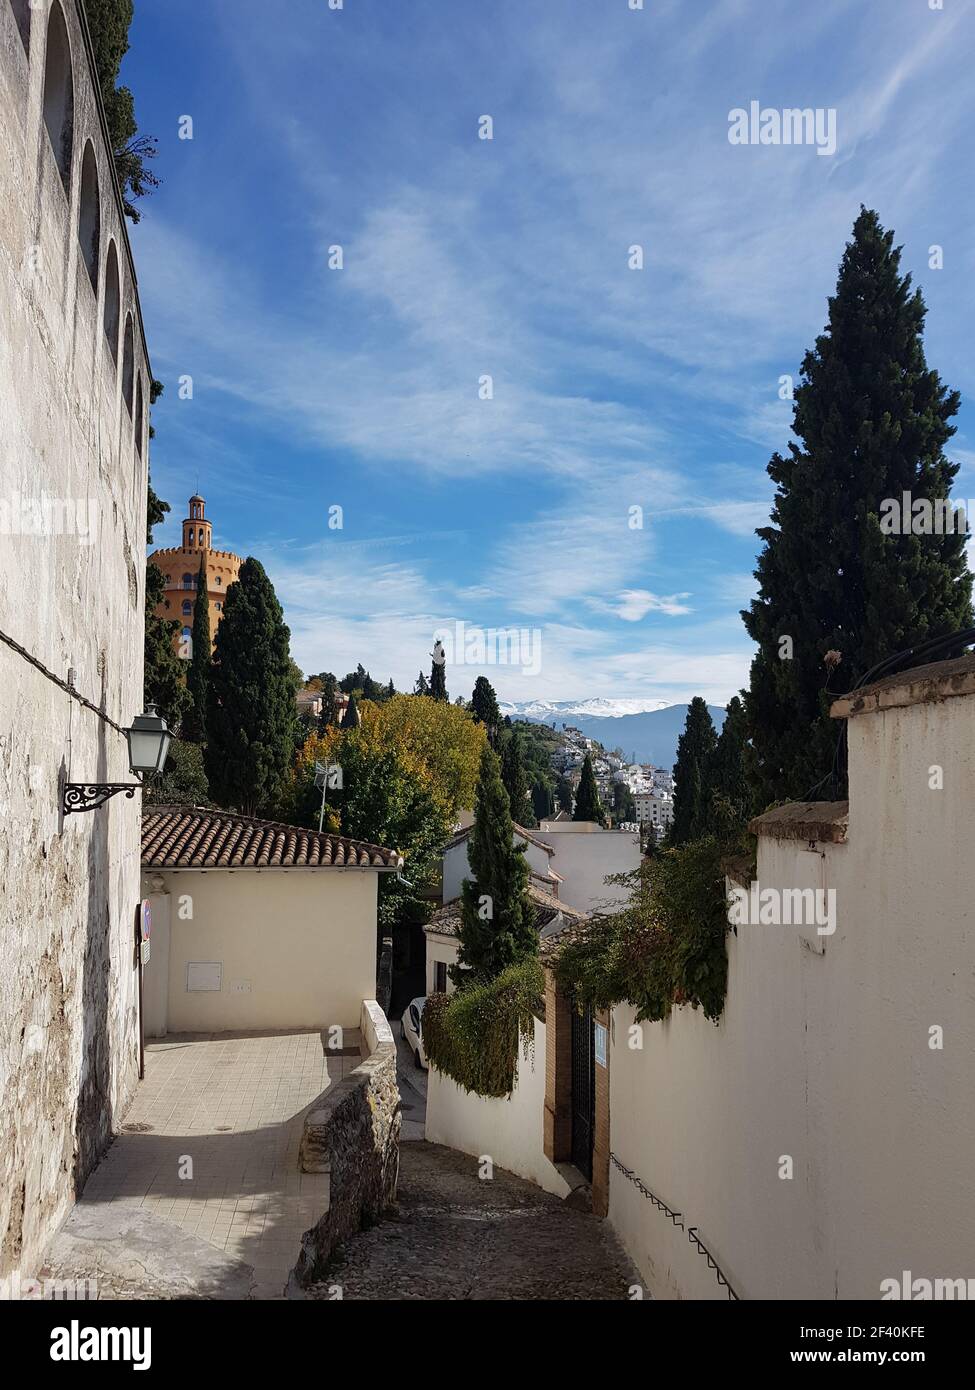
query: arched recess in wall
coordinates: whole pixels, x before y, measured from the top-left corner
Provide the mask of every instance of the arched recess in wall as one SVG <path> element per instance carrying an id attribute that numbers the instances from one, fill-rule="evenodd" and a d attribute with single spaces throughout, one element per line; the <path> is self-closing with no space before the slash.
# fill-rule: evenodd
<path id="1" fill-rule="evenodd" d="M 132 416 L 133 406 L 134 372 L 134 355 L 133 326 L 131 313 L 126 315 L 122 363 L 122 396 L 130 417 Z"/>
<path id="2" fill-rule="evenodd" d="M 113 361 L 117 366 L 118 350 L 120 303 L 120 292 L 118 258 L 114 242 L 110 242 L 106 262 L 105 295 L 103 318 L 104 330 Z"/>
<path id="3" fill-rule="evenodd" d="M 89 140 L 85 147 L 82 164 L 78 235 L 84 261 L 92 288 L 97 298 L 100 242 L 100 199 L 98 183 L 98 170 L 93 145 Z"/>
<path id="4" fill-rule="evenodd" d="M 74 105 L 70 47 L 64 17 L 59 0 L 55 0 L 48 20 L 43 107 L 45 124 L 65 190 L 69 192 L 73 144 Z"/>
<path id="5" fill-rule="evenodd" d="M 29 54 L 30 44 L 31 14 L 31 7 L 30 0 L 10 0 L 11 5 L 24 50 Z"/>
<path id="6" fill-rule="evenodd" d="M 144 453 L 144 399 L 141 372 L 137 379 L 136 392 L 135 427 L 135 439 L 138 456 L 141 460 Z"/>

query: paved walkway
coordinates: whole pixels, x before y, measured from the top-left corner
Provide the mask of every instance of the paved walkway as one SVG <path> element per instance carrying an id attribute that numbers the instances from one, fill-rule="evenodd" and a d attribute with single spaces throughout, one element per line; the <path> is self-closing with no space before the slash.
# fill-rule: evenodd
<path id="1" fill-rule="evenodd" d="M 498 1168 L 490 1180 L 479 1179 L 477 1160 L 445 1147 L 424 1142 L 402 1143 L 398 1207 L 393 1217 L 349 1240 L 336 1257 L 328 1280 L 308 1290 L 311 1297 L 352 1299 L 373 1300 L 626 1300 L 630 1286 L 641 1282 L 606 1221 L 568 1207 L 563 1201 Z"/>
<path id="2" fill-rule="evenodd" d="M 324 1212 L 328 1198 L 328 1175 L 299 1173 L 298 1151 L 304 1116 L 321 1092 L 359 1063 L 359 1030 L 346 1030 L 344 1053 L 326 1053 L 319 1032 L 263 1034 L 171 1036 L 146 1046 L 146 1073 L 118 1136 L 87 1183 L 83 1195 L 47 1252 L 41 1277 L 95 1281 L 101 1298 L 280 1298 L 299 1251 L 301 1236 Z"/>

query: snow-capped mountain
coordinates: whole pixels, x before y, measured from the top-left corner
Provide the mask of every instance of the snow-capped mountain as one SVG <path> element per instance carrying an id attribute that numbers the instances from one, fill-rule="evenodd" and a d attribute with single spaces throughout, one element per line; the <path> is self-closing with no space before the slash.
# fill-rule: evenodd
<path id="1" fill-rule="evenodd" d="M 667 707 L 667 701 L 640 698 L 616 699 L 599 697 L 583 700 L 550 701 L 538 700 L 523 702 L 499 702 L 502 715 L 510 715 L 512 719 L 525 719 L 537 722 L 560 722 L 575 716 L 609 718 L 655 711 Z"/>
<path id="2" fill-rule="evenodd" d="M 570 724 L 588 737 L 597 740 L 608 750 L 619 748 L 627 759 L 653 762 L 656 766 L 671 767 L 675 761 L 677 742 L 686 720 L 688 706 L 668 704 L 660 700 L 594 698 L 582 701 L 540 701 L 499 703 L 502 714 L 509 714 L 511 718 L 558 726 Z M 708 706 L 716 729 L 721 730 L 726 710 L 716 706 Z"/>

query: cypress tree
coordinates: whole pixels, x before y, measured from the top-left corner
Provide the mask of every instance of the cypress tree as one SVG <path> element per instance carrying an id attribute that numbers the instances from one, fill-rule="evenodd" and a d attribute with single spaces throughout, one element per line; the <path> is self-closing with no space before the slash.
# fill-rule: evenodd
<path id="1" fill-rule="evenodd" d="M 519 824 L 526 826 L 534 824 L 535 817 L 529 795 L 529 786 L 522 755 L 520 736 L 517 731 L 512 729 L 508 733 L 502 743 L 500 760 L 502 781 L 508 793 L 512 818 Z"/>
<path id="2" fill-rule="evenodd" d="M 418 676 L 417 680 L 414 687 L 414 695 L 427 696 L 431 693 L 429 687 L 425 674 L 421 671 Z"/>
<path id="3" fill-rule="evenodd" d="M 605 825 L 605 812 L 600 800 L 590 754 L 587 753 L 584 758 L 579 785 L 575 800 L 574 821 L 594 822 L 602 826 Z"/>
<path id="4" fill-rule="evenodd" d="M 573 808 L 573 791 L 571 781 L 564 774 L 559 776 L 556 789 L 556 797 L 558 808 L 571 815 Z"/>
<path id="5" fill-rule="evenodd" d="M 206 743 L 206 723 L 208 691 L 211 661 L 211 644 L 209 606 L 205 556 L 201 554 L 197 591 L 194 606 L 194 619 L 192 631 L 192 655 L 187 676 L 187 687 L 192 700 L 184 724 L 183 737 L 189 742 Z"/>
<path id="6" fill-rule="evenodd" d="M 485 726 L 488 738 L 492 746 L 496 746 L 497 733 L 501 722 L 501 717 L 495 690 L 486 677 L 477 677 L 472 694 L 471 711 L 475 720 Z"/>
<path id="7" fill-rule="evenodd" d="M 882 659 L 934 636 L 949 634 L 971 623 L 971 577 L 966 570 L 964 534 L 922 535 L 888 533 L 882 521 L 888 499 L 947 500 L 958 468 L 943 455 L 960 399 L 927 366 L 921 340 L 926 309 L 920 291 L 911 291 L 911 276 L 900 274 L 900 251 L 873 211 L 861 209 L 840 265 L 835 295 L 829 299 L 828 326 L 805 357 L 795 399 L 793 430 L 801 444 L 791 444 L 787 459 L 775 453 L 767 469 L 777 487 L 770 525 L 758 532 L 765 545 L 758 561 L 759 594 L 742 618 L 757 647 L 745 700 L 750 776 L 757 805 L 809 795 L 831 777 L 839 730 L 828 718 L 829 703 Z M 846 769 L 840 761 L 830 791 L 846 796 Z M 832 667 L 839 666 L 836 690 L 826 690 Z"/>
<path id="8" fill-rule="evenodd" d="M 335 699 L 338 689 L 338 684 L 336 676 L 329 672 L 322 672 L 319 678 L 321 682 L 321 710 L 318 720 L 318 733 L 322 734 L 335 723 Z"/>
<path id="9" fill-rule="evenodd" d="M 673 846 L 680 846 L 706 833 L 709 823 L 711 765 L 717 742 L 714 726 L 705 701 L 700 697 L 694 697 L 689 706 L 684 729 L 678 740 L 677 761 L 673 768 L 674 784 L 673 820 L 669 831 L 669 843 Z"/>
<path id="10" fill-rule="evenodd" d="M 343 730 L 356 728 L 360 726 L 361 721 L 356 700 L 355 694 L 351 694 L 340 725 Z"/>
<path id="11" fill-rule="evenodd" d="M 739 697 L 732 697 L 727 706 L 726 715 L 711 764 L 710 782 L 712 827 L 717 834 L 742 827 L 748 816 L 750 808 L 750 791 L 746 770 L 746 743 L 747 739 L 744 707 Z"/>
<path id="12" fill-rule="evenodd" d="M 238 580 L 229 586 L 215 644 L 209 684 L 206 721 L 207 737 L 205 764 L 213 797 L 220 804 L 253 816 L 274 805 L 282 790 L 293 759 L 296 682 L 289 652 L 289 632 L 271 583 L 259 561 L 249 556 L 240 569 Z"/>
<path id="13" fill-rule="evenodd" d="M 429 693 L 434 699 L 446 702 L 449 698 L 445 682 L 445 661 L 444 650 L 441 643 L 437 642 L 434 649 L 430 682 L 429 687 Z"/>
<path id="14" fill-rule="evenodd" d="M 526 894 L 529 877 L 524 844 L 513 845 L 513 826 L 508 795 L 502 780 L 499 759 L 486 741 L 481 754 L 478 785 L 475 796 L 474 823 L 468 839 L 468 855 L 472 876 L 462 883 L 462 913 L 458 936 L 459 941 L 458 966 L 450 968 L 455 982 L 491 980 L 508 966 L 537 952 L 538 940 L 535 915 Z"/>

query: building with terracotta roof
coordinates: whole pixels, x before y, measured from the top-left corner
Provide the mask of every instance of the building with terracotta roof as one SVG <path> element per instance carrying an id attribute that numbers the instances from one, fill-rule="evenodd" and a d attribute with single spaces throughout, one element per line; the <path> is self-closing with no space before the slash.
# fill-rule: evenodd
<path id="1" fill-rule="evenodd" d="M 156 616 L 180 622 L 181 628 L 176 637 L 177 646 L 189 656 L 189 649 L 184 645 L 191 634 L 201 563 L 205 565 L 206 584 L 209 602 L 211 643 L 214 639 L 222 616 L 226 590 L 236 581 L 242 562 L 241 557 L 231 552 L 212 549 L 212 523 L 205 513 L 205 499 L 196 493 L 188 501 L 188 516 L 182 521 L 182 546 L 156 550 L 148 558 L 163 572 L 165 583 L 163 598 L 156 609 Z"/>
<path id="2" fill-rule="evenodd" d="M 399 872 L 403 861 L 395 851 L 337 835 L 214 809 L 180 806 L 147 806 L 142 821 L 143 899 L 148 899 L 151 916 L 150 953 L 144 968 L 145 1036 L 249 1030 L 350 1029 L 357 1027 L 363 1001 L 375 998 L 377 981 L 377 909 L 379 874 Z"/>

